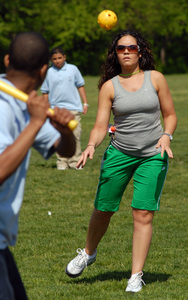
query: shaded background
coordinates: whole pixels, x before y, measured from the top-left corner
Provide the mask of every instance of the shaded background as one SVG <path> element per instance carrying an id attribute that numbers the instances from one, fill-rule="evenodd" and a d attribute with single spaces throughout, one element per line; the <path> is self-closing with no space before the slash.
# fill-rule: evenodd
<path id="1" fill-rule="evenodd" d="M 13 0 L 0 0 L 0 73 L 4 72 L 3 58 L 6 53 L 11 40 L 17 33 L 30 30 L 42 33 L 49 43 L 50 48 L 61 45 L 64 49 L 67 55 L 67 61 L 77 65 L 83 75 L 99 75 L 100 67 L 112 38 L 117 32 L 127 29 L 135 29 L 140 32 L 152 43 L 157 69 L 165 74 L 180 73 L 188 73 L 188 4 L 187 0 L 133 0 L 129 1 L 123 0 L 85 0 Z M 98 25 L 97 20 L 98 15 L 103 9 L 108 9 L 112 10 L 117 14 L 118 22 L 114 29 L 107 31 L 103 29 Z"/>

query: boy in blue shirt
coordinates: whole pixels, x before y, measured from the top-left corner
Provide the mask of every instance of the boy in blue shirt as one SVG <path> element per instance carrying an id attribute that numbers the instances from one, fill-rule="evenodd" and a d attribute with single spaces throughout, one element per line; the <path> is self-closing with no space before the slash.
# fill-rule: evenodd
<path id="1" fill-rule="evenodd" d="M 30 149 L 32 146 L 39 151 L 46 160 L 56 151 L 63 156 L 69 157 L 73 155 L 75 150 L 75 141 L 73 133 L 67 126 L 68 122 L 75 117 L 70 112 L 65 109 L 54 108 L 54 116 L 48 111 L 49 105 L 48 101 L 42 96 L 38 96 L 35 90 L 39 88 L 45 77 L 47 71 L 49 55 L 47 42 L 41 35 L 35 32 L 25 32 L 17 35 L 12 42 L 9 49 L 9 54 L 5 56 L 5 65 L 7 69 L 6 75 L 0 79 L 30 95 L 26 104 L 0 91 L 0 118 L 1 122 L 0 131 L 0 300 L 26 300 L 27 296 L 18 270 L 13 257 L 8 247 L 9 245 L 14 246 L 17 241 L 19 212 L 22 204 L 24 191 L 25 182 L 30 156 Z"/>
<path id="2" fill-rule="evenodd" d="M 75 65 L 66 63 L 66 55 L 61 47 L 56 47 L 51 50 L 50 55 L 51 60 L 53 65 L 49 68 L 45 79 L 41 87 L 41 91 L 44 95 L 46 99 L 48 99 L 51 106 L 53 108 L 56 106 L 60 108 L 65 108 L 70 111 L 78 122 L 78 125 L 74 131 L 76 142 L 76 150 L 74 155 L 70 158 L 66 158 L 61 156 L 57 153 L 57 168 L 60 170 L 65 170 L 69 168 L 75 169 L 77 163 L 80 158 L 81 154 L 81 114 L 87 114 L 88 106 L 86 94 L 84 86 L 85 82 L 78 68 Z M 83 102 L 82 106 L 81 98 Z"/>

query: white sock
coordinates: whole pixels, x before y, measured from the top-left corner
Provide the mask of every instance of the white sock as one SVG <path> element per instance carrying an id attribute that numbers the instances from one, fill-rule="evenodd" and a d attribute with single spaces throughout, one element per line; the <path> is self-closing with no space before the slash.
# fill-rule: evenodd
<path id="1" fill-rule="evenodd" d="M 84 252 L 87 256 L 88 259 L 92 258 L 94 256 L 95 252 L 91 255 L 90 255 L 86 253 L 85 249 L 84 247 Z"/>
<path id="2" fill-rule="evenodd" d="M 141 273 L 143 272 L 141 271 L 137 273 L 136 273 L 131 276 L 131 278 L 136 276 Z"/>

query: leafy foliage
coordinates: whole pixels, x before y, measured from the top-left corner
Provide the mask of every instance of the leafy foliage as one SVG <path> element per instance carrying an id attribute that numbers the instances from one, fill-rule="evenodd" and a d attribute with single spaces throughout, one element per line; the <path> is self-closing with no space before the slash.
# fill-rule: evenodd
<path id="1" fill-rule="evenodd" d="M 141 32 L 152 42 L 157 63 L 158 70 L 168 73 L 188 72 L 188 66 L 187 56 L 188 48 L 188 4 L 187 0 L 134 0 L 130 1 L 120 0 L 109 0 L 107 5 L 105 0 L 42 0 L 38 1 L 34 0 L 6 0 L 8 1 L 0 0 L 0 69 L 3 70 L 3 57 L 7 50 L 9 43 L 16 33 L 28 30 L 32 30 L 40 32 L 47 38 L 50 48 L 58 45 L 62 45 L 66 52 L 68 61 L 75 64 L 79 67 L 83 74 L 99 74 L 100 65 L 104 58 L 109 43 L 115 33 L 128 28 L 137 30 Z M 115 28 L 110 31 L 106 31 L 98 26 L 97 19 L 98 14 L 105 9 L 109 9 L 114 11 L 118 17 L 118 23 Z"/>

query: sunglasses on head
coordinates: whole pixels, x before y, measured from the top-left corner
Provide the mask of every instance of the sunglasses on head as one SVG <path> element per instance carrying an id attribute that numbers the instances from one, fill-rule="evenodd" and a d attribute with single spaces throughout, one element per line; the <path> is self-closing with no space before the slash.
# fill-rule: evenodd
<path id="1" fill-rule="evenodd" d="M 140 49 L 141 48 L 137 45 L 126 45 L 128 46 L 124 45 L 117 45 L 116 48 L 116 53 L 118 54 L 122 54 L 126 51 L 124 50 L 127 49 L 129 53 L 137 53 Z"/>

